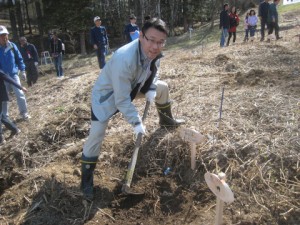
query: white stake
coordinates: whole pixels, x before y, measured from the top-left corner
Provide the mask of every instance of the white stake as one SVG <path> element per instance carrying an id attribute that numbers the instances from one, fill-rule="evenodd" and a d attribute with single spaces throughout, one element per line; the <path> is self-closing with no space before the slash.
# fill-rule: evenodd
<path id="1" fill-rule="evenodd" d="M 191 169 L 194 170 L 196 166 L 196 144 L 203 142 L 205 140 L 205 136 L 204 136 L 197 131 L 193 129 L 187 128 L 182 128 L 180 131 L 180 135 L 183 140 L 189 142 L 191 147 Z"/>

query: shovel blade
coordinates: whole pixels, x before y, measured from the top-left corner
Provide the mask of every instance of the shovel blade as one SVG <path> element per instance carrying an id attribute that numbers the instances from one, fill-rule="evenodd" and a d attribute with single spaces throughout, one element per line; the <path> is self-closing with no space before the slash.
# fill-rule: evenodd
<path id="1" fill-rule="evenodd" d="M 134 190 L 127 185 L 128 184 L 123 184 L 122 189 L 122 194 L 127 195 L 133 195 L 138 196 L 146 194 L 144 192 L 140 192 L 139 190 L 139 192 Z"/>

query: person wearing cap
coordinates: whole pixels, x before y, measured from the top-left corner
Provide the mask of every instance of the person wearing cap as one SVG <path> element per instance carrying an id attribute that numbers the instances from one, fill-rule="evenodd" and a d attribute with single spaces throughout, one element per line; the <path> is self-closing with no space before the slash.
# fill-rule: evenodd
<path id="1" fill-rule="evenodd" d="M 136 17 L 133 15 L 131 15 L 130 18 L 130 23 L 125 26 L 124 34 L 125 34 L 127 42 L 128 43 L 138 38 L 139 36 L 139 28 L 136 24 Z"/>
<path id="2" fill-rule="evenodd" d="M 159 123 L 161 127 L 176 127 L 183 123 L 184 120 L 174 119 L 171 112 L 171 103 L 169 95 L 169 89 L 167 83 L 158 79 L 158 72 L 162 56 L 161 52 L 166 42 L 168 31 L 165 22 L 157 18 L 152 18 L 145 23 L 140 33 L 139 38 L 120 48 L 114 53 L 109 61 L 101 72 L 92 89 L 91 106 L 91 126 L 89 135 L 83 147 L 83 151 L 81 161 L 82 166 L 81 187 L 84 197 L 88 200 L 92 200 L 93 196 L 93 175 L 100 152 L 101 145 L 104 138 L 106 129 L 109 121 L 116 113 L 121 112 L 126 121 L 132 126 L 133 130 L 136 135 L 140 133 L 145 134 L 146 130 L 136 107 L 132 101 L 137 98 L 146 98 L 147 101 L 155 103 L 159 117 Z"/>
<path id="3" fill-rule="evenodd" d="M 104 26 L 101 26 L 101 20 L 99 16 L 95 16 L 94 19 L 95 26 L 91 28 L 90 33 L 90 40 L 93 47 L 96 51 L 98 60 L 99 68 L 102 69 L 103 69 L 106 63 L 105 58 L 106 51 L 108 43 L 108 39 L 106 30 Z"/>
<path id="4" fill-rule="evenodd" d="M 27 42 L 27 41 L 26 37 L 21 37 L 19 38 L 20 46 L 20 51 L 22 55 L 24 62 L 26 66 L 27 80 L 28 87 L 30 87 L 34 84 L 35 84 L 38 78 L 38 54 L 36 48 L 33 44 Z"/>
<path id="5" fill-rule="evenodd" d="M 8 36 L 9 32 L 8 32 L 6 27 L 0 25 L 0 69 L 4 71 L 4 73 L 8 74 L 14 81 L 20 85 L 20 81 L 18 73 L 21 71 L 21 79 L 26 80 L 25 64 L 24 63 L 21 54 L 16 45 L 8 40 Z M 23 91 L 13 85 L 12 88 L 16 96 L 19 110 L 20 114 L 25 121 L 30 118 L 27 107 L 27 103 L 25 95 Z M 8 102 L 3 100 L 2 105 L 2 119 L 8 118 Z M 7 90 L 11 85 L 5 82 Z"/>
<path id="6" fill-rule="evenodd" d="M 50 43 L 51 49 L 51 53 L 53 60 L 54 58 L 54 63 L 57 75 L 57 78 L 63 78 L 64 76 L 62 65 L 62 42 L 60 38 L 59 40 L 57 33 L 55 32 L 53 32 L 53 35 Z"/>

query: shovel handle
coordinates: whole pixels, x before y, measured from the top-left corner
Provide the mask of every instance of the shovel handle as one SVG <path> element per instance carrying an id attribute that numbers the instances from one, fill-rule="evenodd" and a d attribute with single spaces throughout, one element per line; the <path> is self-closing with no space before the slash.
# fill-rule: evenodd
<path id="1" fill-rule="evenodd" d="M 142 140 L 142 133 L 139 133 L 136 140 L 134 149 L 133 154 L 131 158 L 131 160 L 128 166 L 127 175 L 126 173 L 125 182 L 124 186 L 125 185 L 128 187 L 130 187 L 132 181 L 133 175 L 135 168 L 138 155 L 139 150 Z M 149 100 L 148 102 L 147 100 L 144 112 L 142 117 L 142 121 L 144 121 L 146 118 L 149 110 L 150 104 Z"/>

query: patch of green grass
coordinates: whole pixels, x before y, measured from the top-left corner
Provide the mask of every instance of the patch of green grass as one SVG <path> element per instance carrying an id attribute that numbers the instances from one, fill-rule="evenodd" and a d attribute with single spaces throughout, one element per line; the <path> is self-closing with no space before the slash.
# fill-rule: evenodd
<path id="1" fill-rule="evenodd" d="M 279 5 L 278 10 L 278 11 L 280 14 L 283 13 L 294 11 L 300 10 L 300 3 L 295 3 L 297 4 L 283 5 Z"/>

